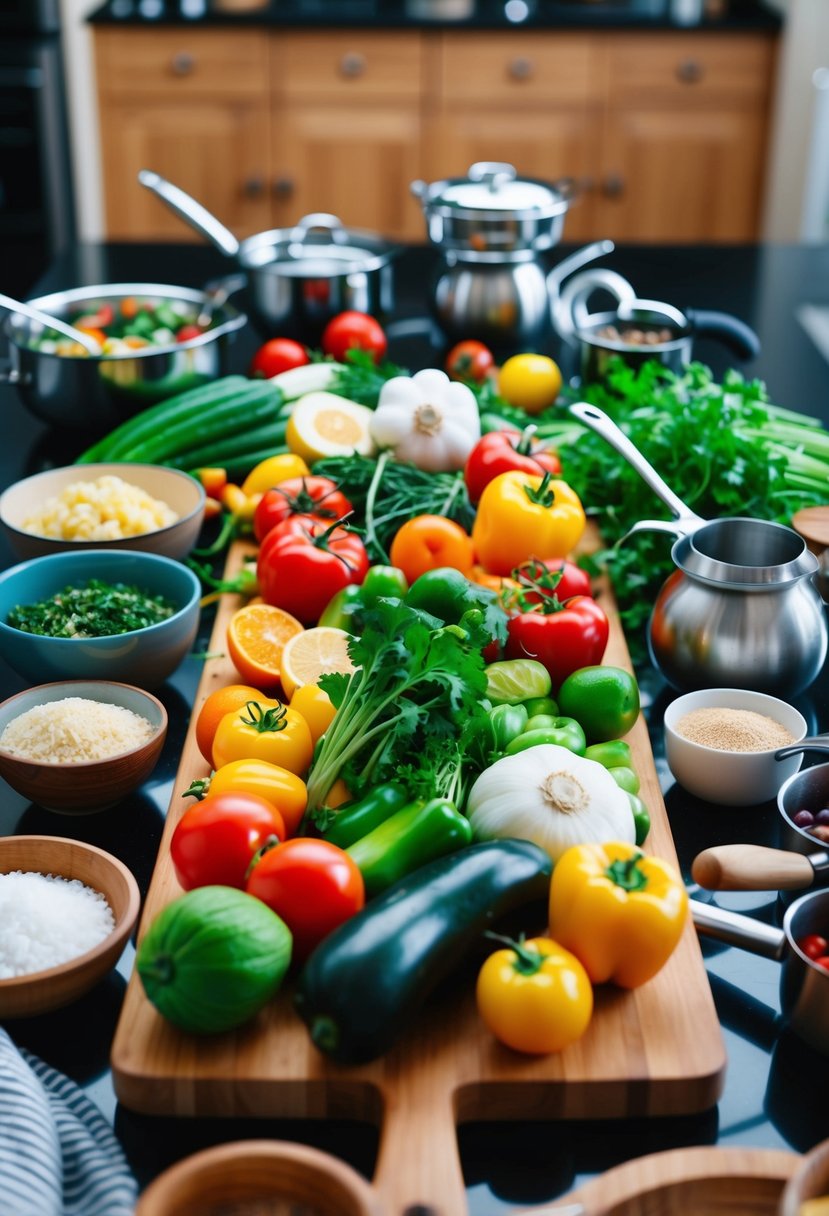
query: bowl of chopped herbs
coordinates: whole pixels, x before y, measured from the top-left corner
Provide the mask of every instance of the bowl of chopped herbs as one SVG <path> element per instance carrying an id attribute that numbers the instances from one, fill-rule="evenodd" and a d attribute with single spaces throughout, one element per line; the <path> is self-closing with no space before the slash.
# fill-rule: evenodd
<path id="1" fill-rule="evenodd" d="M 73 679 L 103 679 L 120 681 L 151 690 L 169 678 L 190 651 L 198 628 L 201 588 L 197 576 L 185 565 L 161 555 L 116 549 L 93 552 L 74 551 L 49 555 L 18 564 L 0 574 L 0 655 L 18 674 L 33 682 Z"/>

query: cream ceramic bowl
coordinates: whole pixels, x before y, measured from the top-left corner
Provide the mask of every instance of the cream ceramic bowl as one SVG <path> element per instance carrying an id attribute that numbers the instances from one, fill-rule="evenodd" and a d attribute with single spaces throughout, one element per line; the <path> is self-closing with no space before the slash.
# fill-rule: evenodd
<path id="1" fill-rule="evenodd" d="M 676 698 L 668 707 L 664 716 L 664 744 L 667 763 L 676 781 L 690 793 L 705 801 L 730 806 L 752 806 L 775 798 L 781 785 L 801 767 L 802 753 L 777 761 L 774 753 L 781 745 L 762 751 L 725 750 L 697 743 L 679 733 L 676 727 L 682 718 L 694 710 L 705 708 L 719 708 L 751 711 L 772 719 L 788 730 L 794 743 L 807 737 L 807 721 L 791 704 L 766 694 L 735 688 L 700 689 Z"/>
<path id="2" fill-rule="evenodd" d="M 203 519 L 206 497 L 203 486 L 189 474 L 159 465 L 136 463 L 91 463 L 57 468 L 38 473 L 14 483 L 0 495 L 0 524 L 15 555 L 22 560 L 59 552 L 119 549 L 144 551 L 176 559 L 184 558 L 196 544 Z M 179 517 L 172 524 L 135 536 L 103 541 L 66 540 L 36 535 L 22 529 L 24 521 L 42 508 L 48 499 L 58 497 L 70 484 L 94 480 L 105 475 L 114 475 L 143 490 L 153 498 L 167 504 Z"/>

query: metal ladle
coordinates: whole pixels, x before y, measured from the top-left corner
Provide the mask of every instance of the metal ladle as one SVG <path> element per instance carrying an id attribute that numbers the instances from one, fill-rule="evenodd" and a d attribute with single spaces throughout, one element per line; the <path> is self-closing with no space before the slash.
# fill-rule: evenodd
<path id="1" fill-rule="evenodd" d="M 92 356 L 100 356 L 102 352 L 101 346 L 94 338 L 64 321 L 46 314 L 29 304 L 18 301 L 13 298 L 0 293 L 0 306 L 36 322 L 47 328 L 53 329 L 82 346 L 87 353 Z"/>

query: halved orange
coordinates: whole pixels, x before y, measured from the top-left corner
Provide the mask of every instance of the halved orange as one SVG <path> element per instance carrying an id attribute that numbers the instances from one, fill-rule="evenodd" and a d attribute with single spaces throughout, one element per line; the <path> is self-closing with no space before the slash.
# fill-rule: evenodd
<path id="1" fill-rule="evenodd" d="M 296 689 L 303 685 L 317 682 L 320 676 L 328 672 L 342 672 L 347 674 L 355 670 L 348 653 L 349 634 L 344 630 L 331 626 L 315 626 L 297 634 L 286 642 L 281 659 L 281 682 L 286 697 L 291 698 Z"/>
<path id="2" fill-rule="evenodd" d="M 229 656 L 244 680 L 265 690 L 274 688 L 279 684 L 283 649 L 289 640 L 305 631 L 301 622 L 281 608 L 263 603 L 249 603 L 238 609 L 231 617 L 227 631 L 227 645 Z"/>

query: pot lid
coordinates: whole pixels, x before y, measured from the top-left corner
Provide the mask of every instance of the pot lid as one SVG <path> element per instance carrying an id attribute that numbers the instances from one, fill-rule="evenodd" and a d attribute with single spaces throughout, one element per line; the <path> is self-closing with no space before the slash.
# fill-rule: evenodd
<path id="1" fill-rule="evenodd" d="M 244 265 L 253 268 L 272 268 L 287 276 L 322 278 L 342 274 L 367 271 L 381 266 L 397 251 L 397 247 L 380 237 L 369 233 L 347 229 L 337 217 L 326 213 L 314 213 L 301 218 L 295 227 L 264 232 L 245 240 L 240 250 L 240 259 Z"/>
<path id="2" fill-rule="evenodd" d="M 538 216 L 555 214 L 566 209 L 568 202 L 565 192 L 550 184 L 534 179 L 519 178 L 513 165 L 499 162 L 477 162 L 470 167 L 466 178 L 449 179 L 426 187 L 424 183 L 414 183 L 426 203 L 460 209 L 490 212 L 530 213 Z"/>

